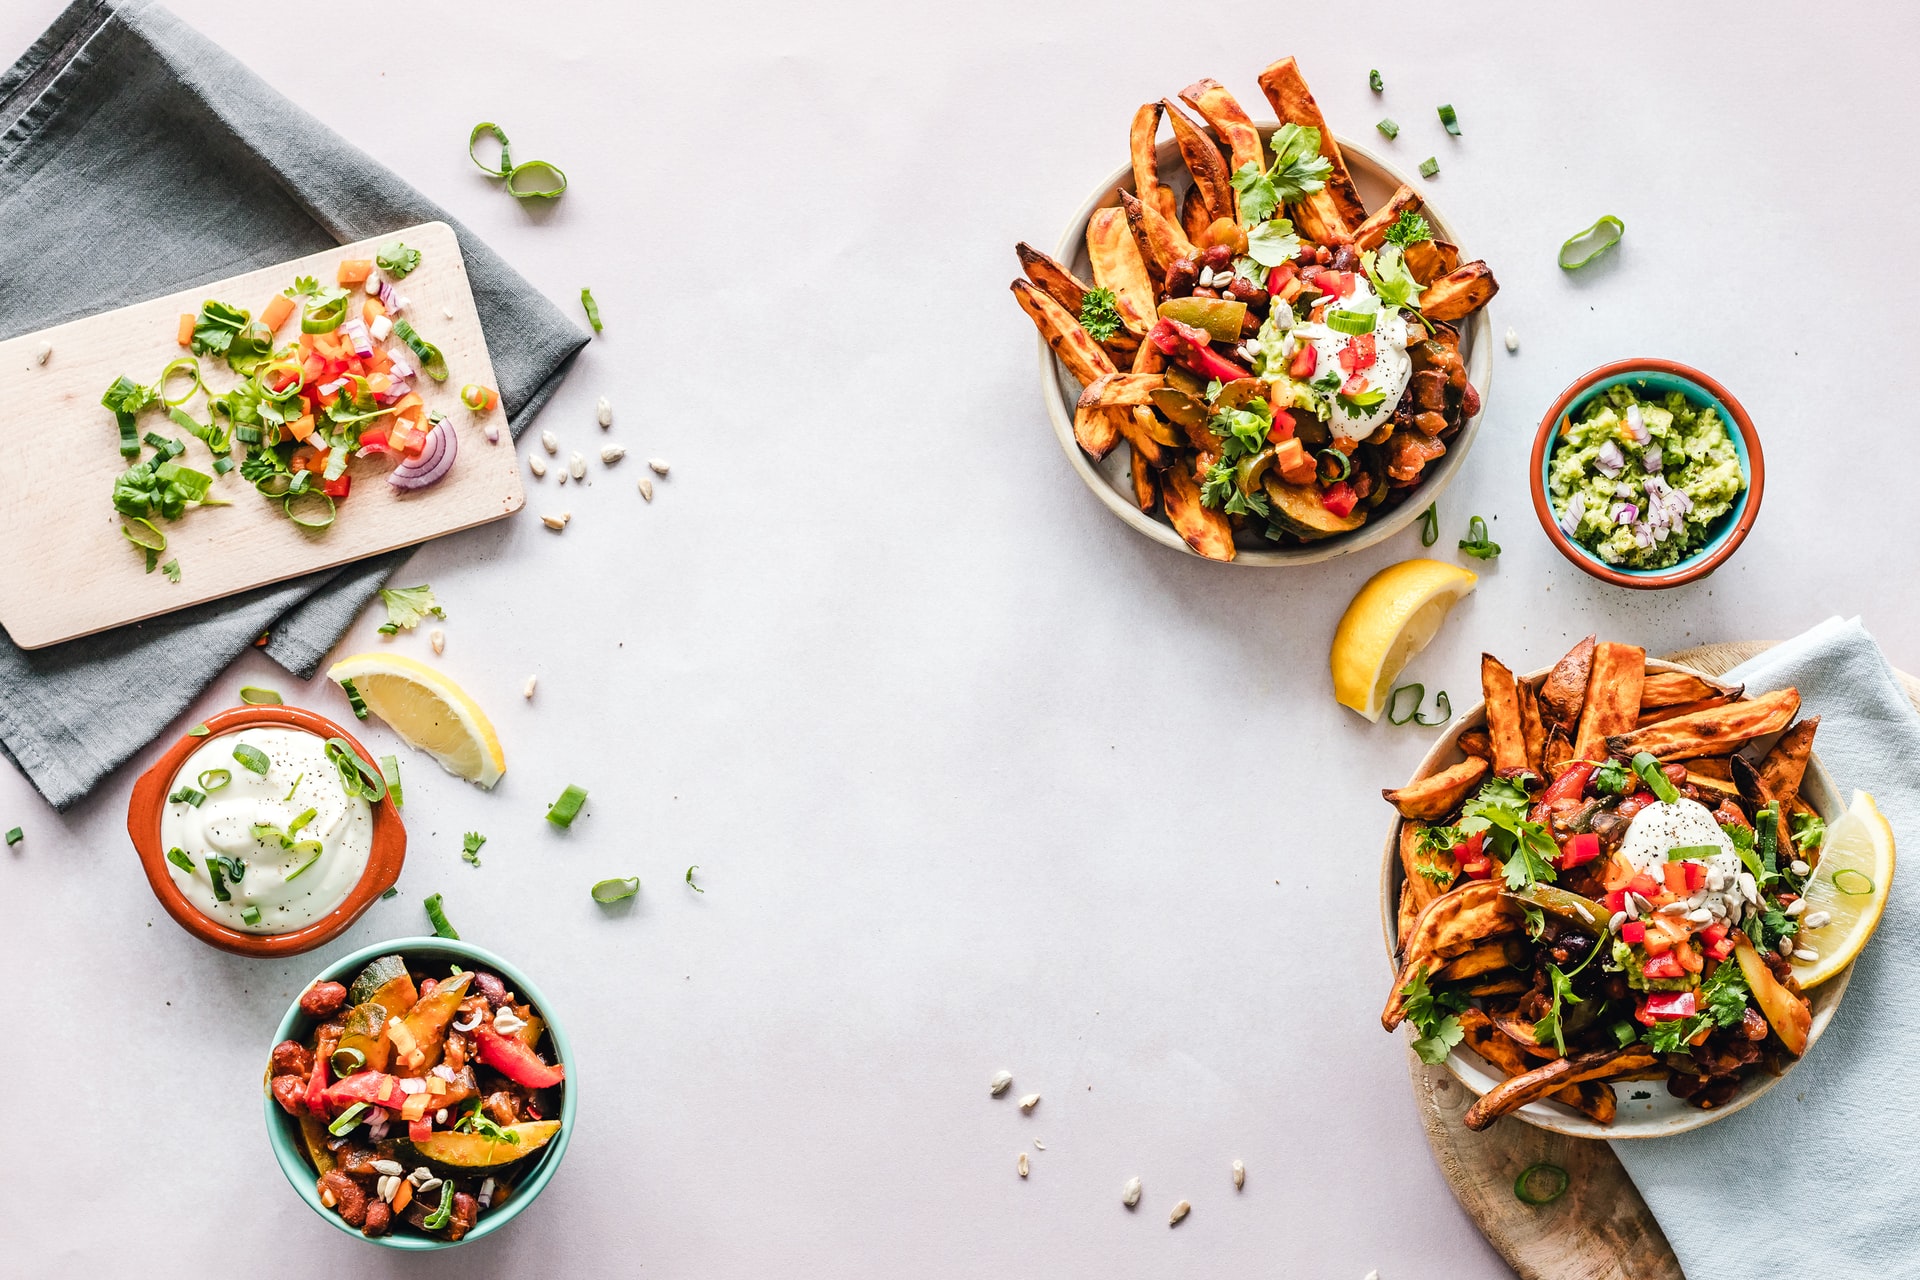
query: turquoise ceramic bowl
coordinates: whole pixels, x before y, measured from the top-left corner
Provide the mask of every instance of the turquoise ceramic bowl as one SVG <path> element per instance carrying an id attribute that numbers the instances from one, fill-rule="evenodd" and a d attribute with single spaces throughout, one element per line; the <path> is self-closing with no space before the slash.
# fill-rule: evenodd
<path id="1" fill-rule="evenodd" d="M 1744 408 L 1720 383 L 1687 366 L 1660 359 L 1632 359 L 1606 365 L 1583 376 L 1564 391 L 1540 423 L 1530 461 L 1532 498 L 1536 514 L 1549 538 L 1571 562 L 1596 578 L 1631 589 L 1663 589 L 1704 578 L 1731 556 L 1745 538 L 1759 510 L 1765 479 L 1764 459 L 1757 433 Z M 1645 395 L 1658 398 L 1677 390 L 1694 404 L 1714 406 L 1726 427 L 1748 485 L 1729 510 L 1709 526 L 1707 542 L 1688 558 L 1663 569 L 1635 569 L 1609 564 L 1560 530 L 1548 494 L 1552 445 L 1560 423 L 1610 388 L 1625 383 Z"/>
<path id="2" fill-rule="evenodd" d="M 413 964 L 423 958 L 459 962 L 465 967 L 492 971 L 545 1018 L 555 1053 L 568 1070 L 562 1094 L 561 1130 L 538 1155 L 506 1204 L 483 1214 L 475 1227 L 459 1242 L 398 1233 L 368 1239 L 321 1203 L 316 1188 L 317 1178 L 306 1159 L 297 1121 L 281 1109 L 267 1091 L 265 1103 L 268 1136 L 281 1170 L 300 1197 L 328 1224 L 356 1239 L 391 1249 L 422 1252 L 453 1248 L 482 1239 L 505 1227 L 539 1196 L 559 1166 L 575 1127 L 578 1104 L 578 1080 L 570 1043 L 551 1003 L 518 969 L 495 954 L 466 942 L 427 936 L 384 941 L 347 955 L 316 976 L 313 982 L 336 981 L 347 985 L 363 966 L 377 956 L 399 952 Z M 314 1020 L 300 1009 L 296 1000 L 279 1023 L 271 1044 L 308 1032 Z"/>

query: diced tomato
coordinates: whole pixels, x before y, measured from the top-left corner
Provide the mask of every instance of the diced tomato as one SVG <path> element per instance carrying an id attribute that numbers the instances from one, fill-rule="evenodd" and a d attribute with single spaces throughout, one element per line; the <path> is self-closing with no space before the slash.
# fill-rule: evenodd
<path id="1" fill-rule="evenodd" d="M 1660 892 L 1661 888 L 1660 884 L 1651 877 L 1643 873 L 1634 875 L 1626 886 L 1631 891 L 1645 898 L 1650 898 Z"/>
<path id="2" fill-rule="evenodd" d="M 1310 378 L 1316 370 L 1318 354 L 1317 348 L 1310 344 L 1304 344 L 1297 348 L 1289 363 L 1288 370 L 1289 376 L 1297 380 L 1304 380 Z"/>
<path id="3" fill-rule="evenodd" d="M 1340 395 L 1351 397 L 1361 394 L 1366 388 L 1366 379 L 1362 373 L 1353 373 L 1343 384 L 1340 389 Z"/>
<path id="4" fill-rule="evenodd" d="M 308 1082 L 305 1098 L 305 1103 L 310 1113 L 323 1118 L 327 1115 L 328 1068 L 325 1056 L 316 1053 L 313 1071 Z"/>
<path id="5" fill-rule="evenodd" d="M 358 452 L 365 455 L 382 454 L 389 452 L 388 443 L 388 429 L 384 426 L 371 426 L 360 432 Z"/>
<path id="6" fill-rule="evenodd" d="M 1670 979 L 1683 977 L 1684 970 L 1677 956 L 1670 950 L 1666 953 L 1648 956 L 1643 965 L 1643 972 L 1648 979 Z"/>
<path id="7" fill-rule="evenodd" d="M 1376 363 L 1377 356 L 1375 335 L 1371 333 L 1354 336 L 1343 353 L 1352 357 L 1351 365 L 1342 365 L 1355 372 L 1371 367 Z"/>
<path id="8" fill-rule="evenodd" d="M 1686 861 L 1680 864 L 1684 869 L 1687 891 L 1691 892 L 1699 890 L 1705 887 L 1706 875 L 1706 868 L 1703 862 L 1692 861 Z"/>
<path id="9" fill-rule="evenodd" d="M 345 1109 L 357 1101 L 373 1105 L 391 1105 L 397 1107 L 403 1095 L 395 1078 L 383 1072 L 369 1070 L 360 1072 L 339 1081 L 327 1089 L 327 1102 L 330 1109 L 336 1113 Z"/>
<path id="10" fill-rule="evenodd" d="M 1625 910 L 1625 901 L 1627 890 L 1623 888 L 1617 888 L 1607 892 L 1602 899 L 1603 904 L 1611 915 Z M 1644 935 L 1644 926 L 1641 927 Z"/>
<path id="11" fill-rule="evenodd" d="M 1667 890 L 1676 894 L 1684 894 L 1688 892 L 1688 878 L 1684 863 L 1668 862 L 1661 867 L 1662 877 Z"/>
<path id="12" fill-rule="evenodd" d="M 348 496 L 351 485 L 351 475 L 343 474 L 336 479 L 324 482 L 321 487 L 323 493 L 330 497 L 338 499 Z"/>
<path id="13" fill-rule="evenodd" d="M 520 1040 L 500 1035 L 490 1024 L 483 1023 L 475 1029 L 475 1043 L 480 1061 L 500 1072 L 516 1083 L 532 1089 L 548 1088 L 560 1083 L 565 1077 L 564 1065 L 548 1064 Z"/>
<path id="14" fill-rule="evenodd" d="M 1707 946 L 1707 956 L 1718 961 L 1724 961 L 1733 955 L 1736 945 L 1730 937 L 1722 939 Z"/>
<path id="15" fill-rule="evenodd" d="M 1581 833 L 1570 837 L 1563 847 L 1559 865 L 1563 869 L 1571 869 L 1598 858 L 1600 851 L 1600 844 L 1598 836 L 1592 833 Z"/>
<path id="16" fill-rule="evenodd" d="M 1692 989 L 1687 991 L 1650 993 L 1645 999 L 1636 1015 L 1644 1022 L 1676 1020 L 1694 1016 L 1696 1012 L 1696 997 Z"/>
<path id="17" fill-rule="evenodd" d="M 1273 412 L 1273 424 L 1267 436 L 1269 441 L 1277 443 L 1293 438 L 1295 431 L 1295 423 L 1291 411 L 1276 408 Z"/>
<path id="18" fill-rule="evenodd" d="M 408 1125 L 408 1137 L 409 1141 L 418 1143 L 429 1139 L 433 1132 L 433 1125 L 431 1120 L 422 1118 L 410 1121 Z"/>
<path id="19" fill-rule="evenodd" d="M 1622 940 L 1629 943 L 1644 943 L 1646 936 L 1646 928 L 1644 922 L 1634 920 L 1623 923 L 1619 935 Z"/>
<path id="20" fill-rule="evenodd" d="M 1298 275 L 1299 269 L 1296 263 L 1289 261 L 1284 262 L 1270 270 L 1267 280 L 1267 287 L 1270 292 L 1276 292 Z"/>
<path id="21" fill-rule="evenodd" d="M 1343 518 L 1350 514 L 1359 499 L 1352 487 L 1345 481 L 1339 481 L 1322 489 L 1319 496 L 1322 506 L 1334 516 Z"/>

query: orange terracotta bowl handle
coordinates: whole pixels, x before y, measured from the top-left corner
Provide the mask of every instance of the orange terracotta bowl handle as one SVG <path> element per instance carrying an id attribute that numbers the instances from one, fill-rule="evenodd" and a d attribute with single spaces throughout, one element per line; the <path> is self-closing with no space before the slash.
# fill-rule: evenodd
<path id="1" fill-rule="evenodd" d="M 307 951 L 331 941 L 351 926 L 399 877 L 406 851 L 405 827 L 390 794 L 373 806 L 372 845 L 367 866 L 347 898 L 322 918 L 288 933 L 261 935 L 237 931 L 199 912 L 176 885 L 163 848 L 161 823 L 174 778 L 185 760 L 211 738 L 253 727 L 268 726 L 301 729 L 324 738 L 345 738 L 367 761 L 375 758 L 351 733 L 322 715 L 296 707 L 247 705 L 223 710 L 204 721 L 208 734 L 184 736 L 135 782 L 129 803 L 128 832 L 156 898 L 178 924 L 205 943 L 236 954 L 259 958 L 281 957 Z"/>

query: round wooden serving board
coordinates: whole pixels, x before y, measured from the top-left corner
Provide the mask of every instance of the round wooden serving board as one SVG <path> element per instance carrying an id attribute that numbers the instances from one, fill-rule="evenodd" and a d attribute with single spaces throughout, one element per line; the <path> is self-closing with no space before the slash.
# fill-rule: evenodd
<path id="1" fill-rule="evenodd" d="M 1466 1130 L 1460 1119 L 1475 1097 L 1441 1065 L 1425 1065 L 1409 1048 L 1407 1057 L 1417 1103 L 1434 1157 L 1457 1199 L 1492 1245 L 1524 1280 L 1686 1280 L 1660 1227 L 1608 1144 L 1556 1134 L 1508 1117 L 1481 1134 Z M 1771 643 L 1729 643 L 1703 646 L 1668 655 L 1668 659 L 1717 676 L 1772 647 Z M 1548 1206 L 1532 1207 L 1515 1197 L 1514 1182 L 1521 1170 L 1541 1161 L 1557 1165 L 1569 1172 L 1567 1192 Z M 1920 708 L 1920 679 L 1897 673 L 1910 699 Z"/>

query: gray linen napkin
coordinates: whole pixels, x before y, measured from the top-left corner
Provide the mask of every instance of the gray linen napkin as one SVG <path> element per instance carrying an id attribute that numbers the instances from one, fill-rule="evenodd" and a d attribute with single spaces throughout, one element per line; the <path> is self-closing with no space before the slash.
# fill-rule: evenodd
<path id="1" fill-rule="evenodd" d="M 1686 1273 L 1697 1280 L 1776 1280 L 1785 1276 L 1920 1277 L 1920 1245 L 1912 1236 L 1920 1205 L 1920 1008 L 1912 987 L 1915 949 L 1920 946 L 1920 874 L 1908 869 L 1896 877 L 1877 933 L 1856 961 L 1845 998 L 1822 1037 L 1771 1093 L 1735 1114 L 1686 1135 L 1611 1144 L 1666 1233 Z M 1802 692 L 1802 713 L 1822 716 L 1815 748 L 1845 798 L 1856 788 L 1870 791 L 1902 843 L 1920 827 L 1920 720 L 1877 646 L 1858 621 L 1833 618 L 1733 672 L 1755 693 L 1793 685 Z"/>
<path id="2" fill-rule="evenodd" d="M 280 96 L 266 83 L 162 7 L 145 0 L 75 0 L 0 82 L 0 336 L 11 336 L 427 220 L 446 220 L 458 234 L 503 399 L 516 437 L 554 390 L 587 337 L 493 252 L 440 208 Z M 29 654 L 0 635 L 0 745 L 56 809 L 65 809 L 159 733 L 263 631 L 273 631 L 267 653 L 296 675 L 307 677 L 407 552 L 403 550 Z M 0 418 L 0 430 L 34 430 L 34 425 Z"/>

